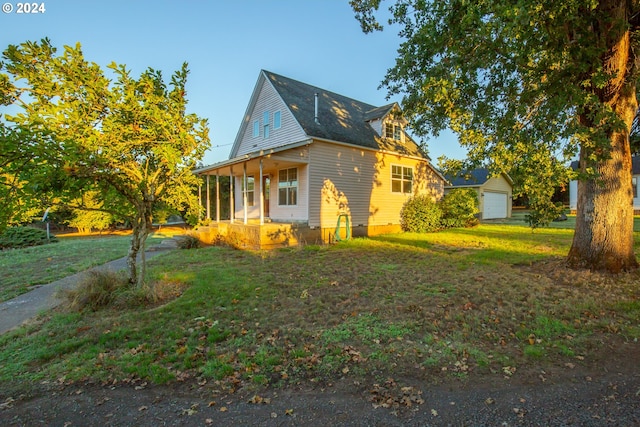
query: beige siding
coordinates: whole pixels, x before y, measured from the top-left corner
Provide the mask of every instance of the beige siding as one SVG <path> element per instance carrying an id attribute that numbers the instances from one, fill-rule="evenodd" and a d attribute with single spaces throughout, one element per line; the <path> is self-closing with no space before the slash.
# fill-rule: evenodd
<path id="1" fill-rule="evenodd" d="M 504 176 L 500 175 L 501 176 L 490 178 L 487 182 L 482 185 L 482 189 L 487 191 L 491 191 L 504 193 L 511 194 L 512 188 L 508 181 L 506 180 Z"/>
<path id="2" fill-rule="evenodd" d="M 398 224 L 400 208 L 410 195 L 391 193 L 391 165 L 400 165 L 412 167 L 414 172 L 414 193 L 426 193 L 438 198 L 442 196 L 444 183 L 433 171 L 425 161 L 353 147 L 316 141 L 310 146 L 309 191 L 309 226 L 331 227 L 335 226 L 339 214 L 344 213 L 349 214 L 353 225 L 379 225 Z"/>
<path id="3" fill-rule="evenodd" d="M 303 131 L 271 84 L 261 77 L 262 83 L 259 93 L 252 110 L 247 112 L 241 131 L 242 133 L 239 137 L 241 141 L 236 152 L 232 156 L 240 156 L 258 151 L 281 146 L 304 140 L 306 137 Z M 263 117 L 265 111 L 269 111 L 270 133 L 268 138 L 264 138 Z M 281 111 L 281 126 L 278 130 L 273 128 L 273 113 L 277 111 Z M 256 137 L 253 136 L 253 125 L 256 120 L 259 122 L 260 134 Z"/>

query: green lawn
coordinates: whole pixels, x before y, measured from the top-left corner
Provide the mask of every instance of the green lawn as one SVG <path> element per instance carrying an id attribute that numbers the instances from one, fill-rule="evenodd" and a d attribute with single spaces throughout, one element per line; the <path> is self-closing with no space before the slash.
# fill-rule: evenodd
<path id="1" fill-rule="evenodd" d="M 0 336 L 0 393 L 49 379 L 113 381 L 137 379 L 159 383 L 190 378 L 210 382 L 225 390 L 245 386 L 283 386 L 304 381 L 333 382 L 340 378 L 367 383 L 392 378 L 413 378 L 427 383 L 449 377 L 521 375 L 568 364 L 589 364 L 601 356 L 600 349 L 636 342 L 640 335 L 640 275 L 636 272 L 614 276 L 565 269 L 561 260 L 571 244 L 571 230 L 561 229 L 530 230 L 521 226 L 485 225 L 428 234 L 400 234 L 353 240 L 328 247 L 311 246 L 263 252 L 242 251 L 221 247 L 171 251 L 150 261 L 149 277 L 156 290 L 172 289 L 181 295 L 161 306 L 105 308 L 95 312 L 58 311 L 33 324 Z"/>
<path id="2" fill-rule="evenodd" d="M 106 262 L 126 256 L 130 242 L 130 236 L 78 237 L 70 237 L 58 236 L 59 242 L 50 244 L 19 249 L 0 251 L 0 303 L 28 291 L 34 286 L 49 283 Z M 160 239 L 152 237 L 148 239 L 147 245 L 159 244 Z"/>

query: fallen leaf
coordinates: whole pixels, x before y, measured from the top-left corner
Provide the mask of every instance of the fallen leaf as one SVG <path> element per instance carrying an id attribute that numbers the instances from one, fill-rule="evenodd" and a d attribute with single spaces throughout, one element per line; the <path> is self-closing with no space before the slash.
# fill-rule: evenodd
<path id="1" fill-rule="evenodd" d="M 138 409 L 138 411 L 144 411 L 148 409 L 148 407 L 146 406 L 140 406 Z"/>
<path id="2" fill-rule="evenodd" d="M 220 408 L 219 411 L 222 412 L 227 412 L 228 410 L 228 408 L 224 406 Z"/>
<path id="3" fill-rule="evenodd" d="M 292 409 L 288 409 L 286 410 L 285 411 L 285 415 L 292 416 L 293 416 L 294 410 Z"/>
<path id="4" fill-rule="evenodd" d="M 431 412 L 432 416 L 437 417 L 438 415 L 438 414 L 437 410 L 433 409 L 431 409 Z"/>

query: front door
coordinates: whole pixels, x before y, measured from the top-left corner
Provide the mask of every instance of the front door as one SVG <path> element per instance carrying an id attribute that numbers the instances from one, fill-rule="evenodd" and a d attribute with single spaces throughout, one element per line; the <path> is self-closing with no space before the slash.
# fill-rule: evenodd
<path id="1" fill-rule="evenodd" d="M 264 215 L 267 219 L 269 217 L 269 213 L 270 185 L 270 179 L 268 175 L 264 175 L 262 179 L 262 186 L 264 205 Z"/>

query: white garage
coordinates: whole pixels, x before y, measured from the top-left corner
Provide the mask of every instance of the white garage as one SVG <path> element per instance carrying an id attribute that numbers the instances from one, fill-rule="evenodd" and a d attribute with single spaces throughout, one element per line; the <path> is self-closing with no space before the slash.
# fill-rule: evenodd
<path id="1" fill-rule="evenodd" d="M 454 177 L 447 177 L 451 185 L 445 186 L 445 194 L 449 191 L 455 188 L 470 188 L 475 190 L 478 195 L 480 219 L 498 219 L 511 217 L 512 208 L 511 204 L 512 200 L 512 190 L 513 182 L 507 174 L 501 174 L 492 176 L 486 168 L 481 168 L 470 171 L 463 172 Z"/>

